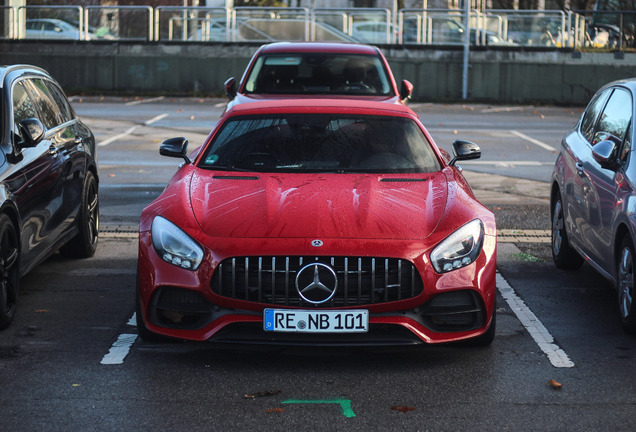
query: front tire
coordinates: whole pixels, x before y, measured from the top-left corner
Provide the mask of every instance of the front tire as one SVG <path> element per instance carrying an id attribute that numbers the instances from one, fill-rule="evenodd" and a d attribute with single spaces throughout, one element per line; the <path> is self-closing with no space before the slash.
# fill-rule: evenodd
<path id="1" fill-rule="evenodd" d="M 621 242 L 618 256 L 617 267 L 617 286 L 618 298 L 619 316 L 624 330 L 629 333 L 636 334 L 636 306 L 634 299 L 636 293 L 635 286 L 635 260 L 634 247 L 632 242 L 627 235 Z"/>
<path id="2" fill-rule="evenodd" d="M 552 237 L 551 239 L 553 260 L 557 268 L 567 270 L 576 270 L 583 264 L 583 258 L 569 245 L 568 235 L 566 231 L 565 220 L 561 195 L 557 191 L 552 209 Z"/>
<path id="3" fill-rule="evenodd" d="M 4 329 L 8 327 L 14 319 L 16 311 L 17 296 L 19 289 L 19 245 L 17 232 L 12 222 L 8 216 L 4 214 L 0 214 L 0 329 Z"/>
<path id="4" fill-rule="evenodd" d="M 93 173 L 89 171 L 86 175 L 84 186 L 80 211 L 78 218 L 78 234 L 74 237 L 65 245 L 59 250 L 63 255 L 72 258 L 87 258 L 93 256 L 97 248 L 99 227 L 99 204 L 98 183 Z"/>

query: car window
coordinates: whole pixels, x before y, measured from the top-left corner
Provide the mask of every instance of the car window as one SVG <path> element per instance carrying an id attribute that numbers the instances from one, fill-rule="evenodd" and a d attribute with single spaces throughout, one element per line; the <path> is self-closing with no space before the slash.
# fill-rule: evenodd
<path id="1" fill-rule="evenodd" d="M 345 94 L 390 95 L 392 89 L 388 74 L 381 59 L 377 56 L 365 55 L 323 53 L 285 53 L 259 56 L 246 81 L 245 89 L 246 93 L 267 94 Z"/>
<path id="2" fill-rule="evenodd" d="M 632 134 L 633 122 L 631 122 L 626 134 L 621 150 L 619 154 L 619 158 L 622 163 L 627 163 L 630 153 L 631 155 L 632 144 L 631 140 Z"/>
<path id="3" fill-rule="evenodd" d="M 33 92 L 35 99 L 42 117 L 41 120 L 47 129 L 52 129 L 67 121 L 56 102 L 54 97 L 51 93 L 46 83 L 43 79 L 34 79 L 30 81 L 30 87 Z"/>
<path id="4" fill-rule="evenodd" d="M 66 97 L 63 92 L 56 84 L 51 81 L 43 81 L 49 93 L 59 110 L 60 114 L 60 123 L 64 123 L 69 121 L 75 118 L 74 113 Z"/>
<path id="5" fill-rule="evenodd" d="M 580 127 L 581 132 L 588 142 L 592 143 L 594 139 L 595 128 L 599 114 L 603 108 L 612 89 L 607 90 L 597 94 L 588 105 L 582 119 Z"/>
<path id="6" fill-rule="evenodd" d="M 34 102 L 26 89 L 24 80 L 17 82 L 14 86 L 12 91 L 13 109 L 13 116 L 15 125 L 24 120 L 30 118 L 37 118 L 39 117 L 35 108 Z M 15 134 L 19 131 L 13 130 Z"/>
<path id="7" fill-rule="evenodd" d="M 383 173 L 433 172 L 440 169 L 440 164 L 430 144 L 420 128 L 411 118 L 355 115 L 348 116 L 325 114 L 286 114 L 284 115 L 250 116 L 230 118 L 222 127 L 204 153 L 199 166 L 208 169 L 274 172 L 360 172 Z"/>
<path id="8" fill-rule="evenodd" d="M 622 142 L 625 136 L 631 121 L 632 111 L 632 100 L 631 96 L 626 90 L 616 88 L 611 95 L 599 119 L 597 130 L 597 135 L 600 134 L 605 139 L 612 139 L 618 143 Z"/>

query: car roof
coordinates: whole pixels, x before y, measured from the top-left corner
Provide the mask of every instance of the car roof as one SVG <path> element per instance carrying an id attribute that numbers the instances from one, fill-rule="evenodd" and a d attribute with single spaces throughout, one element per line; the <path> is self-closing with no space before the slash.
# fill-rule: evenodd
<path id="1" fill-rule="evenodd" d="M 317 113 L 366 114 L 404 116 L 409 116 L 417 118 L 417 116 L 411 109 L 404 105 L 398 104 L 387 104 L 386 102 L 362 100 L 356 100 L 353 107 L 350 99 L 344 98 L 290 98 L 288 99 L 282 99 L 258 101 L 247 104 L 240 104 L 233 107 L 226 113 L 229 115 L 251 115 L 273 113 Z"/>
<path id="2" fill-rule="evenodd" d="M 609 83 L 602 87 L 605 88 L 613 86 L 619 86 L 619 85 L 630 89 L 633 93 L 636 93 L 636 77 L 631 77 L 633 78 L 628 78 L 614 81 Z"/>
<path id="3" fill-rule="evenodd" d="M 35 74 L 43 75 L 47 77 L 50 77 L 49 73 L 39 67 L 25 64 L 18 64 L 14 65 L 0 65 L 0 88 L 4 87 L 5 78 L 11 73 L 15 72 Z"/>
<path id="4" fill-rule="evenodd" d="M 311 52 L 339 53 L 346 54 L 356 54 L 379 55 L 379 48 L 370 45 L 350 43 L 322 42 L 277 42 L 262 46 L 260 50 L 260 54 L 282 53 Z"/>

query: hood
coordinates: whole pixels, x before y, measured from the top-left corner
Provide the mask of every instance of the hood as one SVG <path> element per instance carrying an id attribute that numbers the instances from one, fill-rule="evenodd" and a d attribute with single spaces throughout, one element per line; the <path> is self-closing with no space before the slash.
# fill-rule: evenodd
<path id="1" fill-rule="evenodd" d="M 205 171 L 198 171 L 193 177 L 190 188 L 194 215 L 202 229 L 208 235 L 214 237 L 255 238 L 356 238 L 379 239 L 411 239 L 428 237 L 434 230 L 444 212 L 447 196 L 447 185 L 445 176 L 440 172 L 416 177 L 412 174 L 402 176 L 394 175 L 388 176 L 364 174 L 298 174 L 224 173 Z"/>

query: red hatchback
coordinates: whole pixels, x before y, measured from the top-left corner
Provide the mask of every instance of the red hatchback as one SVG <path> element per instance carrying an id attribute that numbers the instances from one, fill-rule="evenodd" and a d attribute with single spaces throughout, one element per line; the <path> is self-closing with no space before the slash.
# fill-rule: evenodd
<path id="1" fill-rule="evenodd" d="M 229 78 L 224 85 L 229 100 L 228 109 L 237 104 L 262 100 L 290 97 L 323 97 L 342 97 L 371 100 L 394 103 L 404 103 L 411 95 L 413 87 L 409 81 L 403 80 L 399 91 L 389 65 L 382 53 L 377 47 L 359 44 L 303 42 L 280 42 L 261 46 L 252 58 L 239 84 L 234 78 Z"/>
<path id="2" fill-rule="evenodd" d="M 479 147 L 467 141 L 453 142 L 455 157 L 448 164 L 415 113 L 403 105 L 360 101 L 353 108 L 349 99 L 291 99 L 238 105 L 226 113 L 202 146 L 188 158 L 185 138 L 174 138 L 163 142 L 160 153 L 185 159 L 161 196 L 143 211 L 140 222 L 137 309 L 138 332 L 143 339 L 152 340 L 163 336 L 202 341 L 318 345 L 399 345 L 448 342 L 469 339 L 490 344 L 495 331 L 496 228 L 494 215 L 477 201 L 454 161 L 481 157 Z"/>

